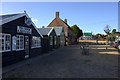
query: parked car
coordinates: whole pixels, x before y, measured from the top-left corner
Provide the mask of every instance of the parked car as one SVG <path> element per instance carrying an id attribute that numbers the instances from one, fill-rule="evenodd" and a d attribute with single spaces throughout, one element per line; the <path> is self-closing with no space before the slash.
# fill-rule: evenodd
<path id="1" fill-rule="evenodd" d="M 120 41 L 118 39 L 116 47 L 119 49 L 120 49 Z"/>
<path id="2" fill-rule="evenodd" d="M 113 42 L 113 47 L 117 48 L 117 42 Z"/>
<path id="3" fill-rule="evenodd" d="M 118 49 L 120 49 L 120 45 L 119 44 Z"/>

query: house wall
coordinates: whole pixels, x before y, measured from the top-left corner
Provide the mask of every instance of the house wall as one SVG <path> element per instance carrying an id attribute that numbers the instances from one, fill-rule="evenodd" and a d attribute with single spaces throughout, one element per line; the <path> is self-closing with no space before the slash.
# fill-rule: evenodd
<path id="1" fill-rule="evenodd" d="M 65 46 L 65 36 L 63 32 L 60 37 L 60 46 L 63 46 L 61 47 Z"/>
<path id="2" fill-rule="evenodd" d="M 47 53 L 49 50 L 49 37 L 47 36 L 43 36 L 42 43 L 42 51 L 43 53 Z"/>
<path id="3" fill-rule="evenodd" d="M 57 43 L 58 47 L 62 47 L 65 46 L 65 33 L 64 33 L 64 30 L 62 30 L 61 34 L 60 35 L 59 34 L 57 39 L 58 39 L 58 44 Z M 63 28 L 62 28 L 63 29 Z"/>
<path id="4" fill-rule="evenodd" d="M 70 41 L 73 39 L 69 38 L 68 39 L 68 34 L 72 34 L 73 37 L 73 30 L 72 32 L 70 28 L 67 27 L 69 26 L 65 25 L 67 24 L 63 22 L 65 21 L 62 21 L 59 17 L 58 15 L 58 18 L 56 14 L 56 18 L 47 26 L 50 27 L 59 27 L 63 26 L 64 27 L 65 39 L 65 44 L 68 45 L 73 43 L 75 43 Z"/>
<path id="5" fill-rule="evenodd" d="M 68 36 L 69 40 L 68 38 L 69 44 L 74 44 L 75 40 L 74 36 L 74 32 L 69 28 L 68 29 L 68 33 L 70 36 L 71 37 Z"/>
<path id="6" fill-rule="evenodd" d="M 32 43 L 32 37 L 29 38 L 31 38 L 30 41 L 30 45 L 31 43 L 30 48 L 30 58 L 33 57 L 43 54 L 42 49 L 42 37 L 41 40 L 41 47 L 37 48 L 31 48 L 32 46 L 31 47 Z"/>
<path id="7" fill-rule="evenodd" d="M 61 42 L 60 37 L 59 35 L 57 39 L 58 41 L 58 45 L 57 43 L 58 47 L 61 47 Z"/>
<path id="8" fill-rule="evenodd" d="M 22 17 L 7 23 L 2 25 L 2 33 L 12 34 L 11 35 L 11 51 L 7 52 L 2 52 L 2 62 L 3 64 L 2 65 L 3 67 L 17 62 L 21 61 L 25 59 L 25 49 L 24 50 L 17 51 L 13 51 L 12 48 L 12 36 L 19 35 L 24 35 L 24 44 L 25 44 L 25 36 L 29 36 L 29 42 L 30 46 L 29 47 L 30 57 L 36 56 L 37 55 L 42 54 L 41 46 L 40 48 L 32 48 L 34 49 L 31 48 L 32 40 L 32 36 L 41 37 L 32 25 L 31 26 L 27 26 L 25 23 L 25 17 L 26 16 Z M 32 30 L 32 34 L 17 33 L 17 26 L 21 26 L 31 28 Z M 24 45 L 24 49 L 25 47 L 25 45 Z"/>
<path id="9" fill-rule="evenodd" d="M 57 36 L 55 32 L 55 30 L 54 30 L 50 33 L 49 37 L 49 39 L 51 35 L 53 38 L 53 42 L 52 43 L 54 44 L 50 45 L 49 46 L 49 50 L 53 50 L 51 49 L 56 48 L 54 49 L 58 48 L 58 44 L 57 46 L 58 42 L 58 39 L 57 41 L 56 39 L 56 44 L 56 46 L 54 42 L 55 40 L 54 36 L 56 36 L 56 38 L 57 39 Z"/>
<path id="10" fill-rule="evenodd" d="M 65 44 L 68 45 L 70 44 L 70 39 L 69 41 L 68 35 L 69 31 L 68 30 L 68 26 L 64 23 L 58 18 L 55 18 L 55 20 L 53 20 L 53 23 L 52 21 L 48 27 L 54 27 L 52 26 L 56 27 L 60 27 L 63 26 L 64 27 L 65 39 Z M 57 25 L 58 24 L 60 25 Z"/>

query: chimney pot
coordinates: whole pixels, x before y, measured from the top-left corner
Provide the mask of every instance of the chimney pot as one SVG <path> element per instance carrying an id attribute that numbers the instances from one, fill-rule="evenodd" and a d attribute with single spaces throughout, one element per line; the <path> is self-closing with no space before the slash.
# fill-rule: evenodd
<path id="1" fill-rule="evenodd" d="M 64 22 L 67 23 L 67 19 L 65 19 Z"/>
<path id="2" fill-rule="evenodd" d="M 26 11 L 23 12 L 26 13 Z"/>
<path id="3" fill-rule="evenodd" d="M 59 12 L 56 12 L 56 18 L 59 18 Z"/>

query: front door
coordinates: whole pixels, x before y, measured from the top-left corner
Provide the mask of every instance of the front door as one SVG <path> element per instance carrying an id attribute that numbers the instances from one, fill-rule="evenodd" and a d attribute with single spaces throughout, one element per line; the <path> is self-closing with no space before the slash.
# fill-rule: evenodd
<path id="1" fill-rule="evenodd" d="M 53 35 L 53 47 L 54 49 L 55 41 L 55 37 Z"/>
<path id="2" fill-rule="evenodd" d="M 25 58 L 29 58 L 29 37 L 27 36 L 25 36 Z"/>

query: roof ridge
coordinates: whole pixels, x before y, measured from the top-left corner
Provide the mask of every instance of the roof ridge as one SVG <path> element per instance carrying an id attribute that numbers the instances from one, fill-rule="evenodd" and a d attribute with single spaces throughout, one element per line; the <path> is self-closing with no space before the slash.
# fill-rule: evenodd
<path id="1" fill-rule="evenodd" d="M 9 14 L 0 14 L 0 16 L 10 15 L 14 15 L 11 13 L 7 13 Z M 17 14 L 26 14 L 24 12 L 22 13 L 14 13 Z"/>

